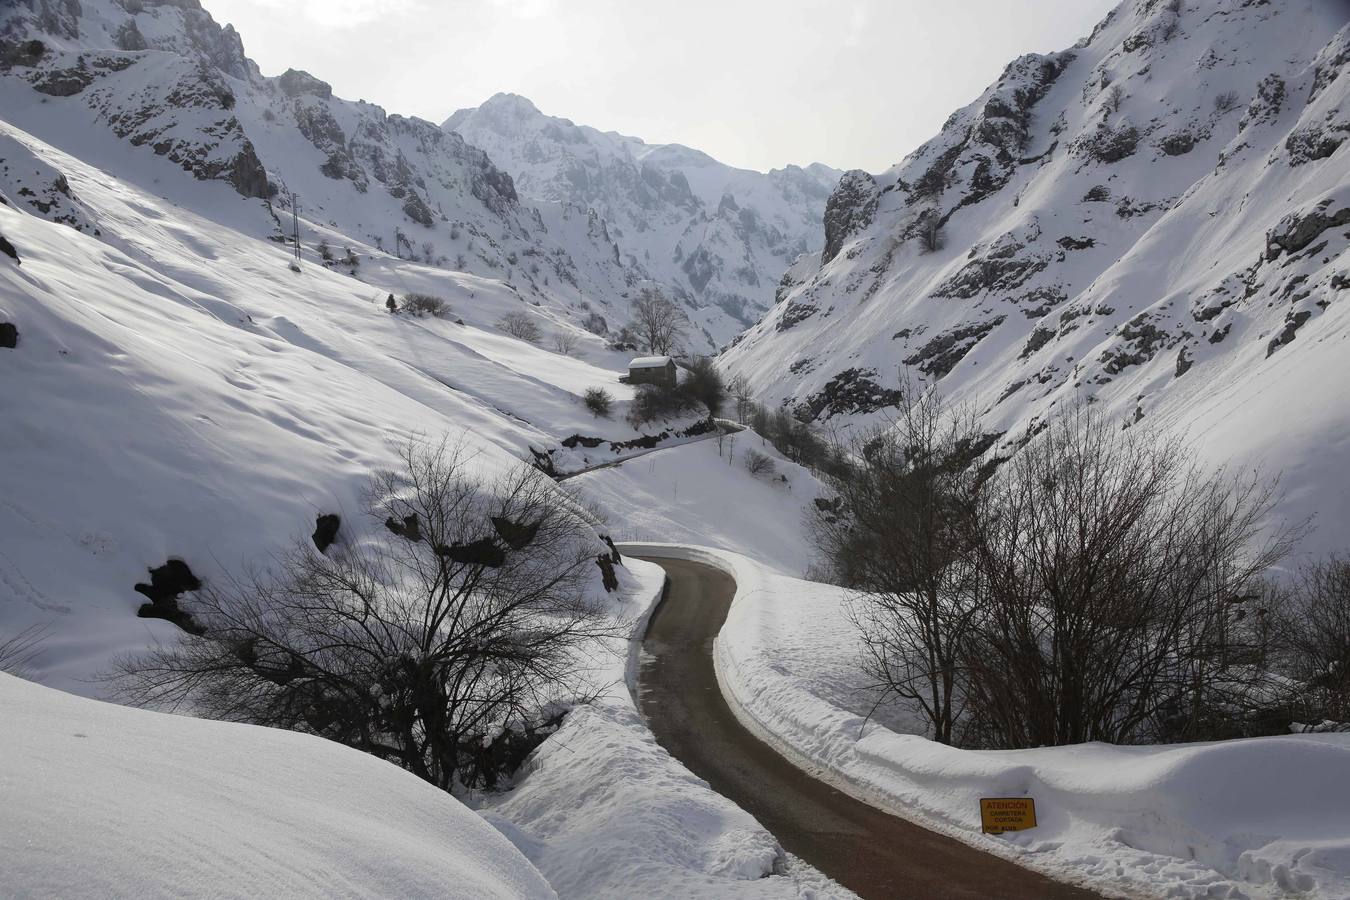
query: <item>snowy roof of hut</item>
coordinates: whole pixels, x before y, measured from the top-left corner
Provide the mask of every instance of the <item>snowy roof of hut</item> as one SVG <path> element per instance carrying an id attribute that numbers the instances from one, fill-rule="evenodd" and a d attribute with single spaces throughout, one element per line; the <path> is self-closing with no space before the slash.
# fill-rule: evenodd
<path id="1" fill-rule="evenodd" d="M 663 368 L 673 362 L 670 356 L 650 356 L 648 357 L 640 357 L 632 359 L 628 365 L 629 369 Z"/>

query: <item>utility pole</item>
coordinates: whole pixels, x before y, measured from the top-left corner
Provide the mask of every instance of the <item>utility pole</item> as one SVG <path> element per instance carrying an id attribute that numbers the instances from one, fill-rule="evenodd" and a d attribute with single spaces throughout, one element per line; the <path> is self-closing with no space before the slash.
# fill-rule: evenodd
<path id="1" fill-rule="evenodd" d="M 299 229 L 298 218 L 299 196 L 291 193 L 291 199 L 293 226 L 294 257 L 298 263 L 301 259 L 300 231 Z"/>

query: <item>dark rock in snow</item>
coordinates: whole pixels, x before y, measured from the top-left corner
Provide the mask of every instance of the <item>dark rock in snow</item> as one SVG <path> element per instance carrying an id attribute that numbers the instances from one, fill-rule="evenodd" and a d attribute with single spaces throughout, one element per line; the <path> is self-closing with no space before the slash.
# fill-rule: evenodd
<path id="1" fill-rule="evenodd" d="M 492 538 L 483 538 L 466 544 L 453 544 L 449 546 L 442 545 L 435 548 L 437 555 L 461 564 L 498 568 L 505 563 L 505 553 Z"/>
<path id="2" fill-rule="evenodd" d="M 205 629 L 194 620 L 191 614 L 179 608 L 178 598 L 182 593 L 199 590 L 202 584 L 186 563 L 178 559 L 169 559 L 163 566 L 148 570 L 151 577 L 150 584 L 139 583 L 134 586 L 135 590 L 148 598 L 149 602 L 141 605 L 137 611 L 137 616 L 143 618 L 160 618 L 178 625 L 183 631 L 196 635 L 204 634 Z"/>
<path id="3" fill-rule="evenodd" d="M 1292 213 L 1285 216 L 1266 237 L 1267 248 L 1266 256 L 1268 260 L 1278 257 L 1281 251 L 1295 253 L 1308 246 L 1327 229 L 1350 223 L 1350 206 L 1329 214 L 1325 210 L 1329 208 L 1331 201 L 1326 199 L 1314 210 L 1305 214 Z"/>
<path id="4" fill-rule="evenodd" d="M 334 543 L 341 524 L 340 516 L 336 514 L 320 514 L 316 520 L 316 527 L 312 535 L 312 539 L 319 552 L 324 553 Z"/>
<path id="5" fill-rule="evenodd" d="M 14 260 L 15 264 L 21 264 L 17 251 L 13 244 L 1 234 L 0 236 L 0 252 Z"/>
<path id="6" fill-rule="evenodd" d="M 12 323 L 4 322 L 0 322 L 0 348 L 9 349 L 16 349 L 18 340 L 18 331 L 16 326 Z"/>
<path id="7" fill-rule="evenodd" d="M 1182 347 L 1179 351 L 1175 371 L 1175 376 L 1179 377 L 1185 374 L 1192 367 L 1194 363 L 1190 356 L 1186 347 Z"/>
<path id="8" fill-rule="evenodd" d="M 36 66 L 46 54 L 46 46 L 41 40 L 29 40 L 20 42 L 0 41 L 0 68 L 7 68 L 11 66 L 18 66 L 29 67 Z"/>
<path id="9" fill-rule="evenodd" d="M 540 526 L 541 522 L 527 523 L 516 523 L 504 517 L 494 516 L 489 519 L 499 538 L 507 544 L 512 550 L 519 550 L 530 544 L 534 539 Z"/>
<path id="10" fill-rule="evenodd" d="M 1279 335 L 1268 343 L 1267 354 L 1267 359 L 1277 350 L 1293 341 L 1298 331 L 1311 317 L 1312 313 L 1308 311 L 1300 311 L 1286 316 L 1285 326 Z"/>
<path id="11" fill-rule="evenodd" d="M 391 532 L 412 542 L 418 542 L 422 540 L 418 518 L 414 513 L 408 516 L 400 523 L 397 519 L 390 517 L 386 519 L 385 526 Z"/>
<path id="12" fill-rule="evenodd" d="M 874 380 L 877 373 L 875 369 L 852 368 L 839 373 L 818 392 L 809 396 L 795 411 L 796 416 L 804 421 L 812 421 L 822 416 L 829 418 L 835 415 L 860 414 L 874 412 L 884 408 L 898 406 L 903 400 L 903 394 L 900 390 L 883 388 Z"/>
<path id="13" fill-rule="evenodd" d="M 619 585 L 618 579 L 614 567 L 615 563 L 611 556 L 602 553 L 596 556 L 596 562 L 602 573 L 602 579 L 604 587 L 607 592 L 612 592 L 618 589 Z"/>
<path id="14" fill-rule="evenodd" d="M 872 223 L 879 197 L 879 190 L 875 179 L 869 174 L 860 170 L 853 170 L 845 173 L 827 202 L 824 220 L 825 242 L 821 257 L 822 265 L 834 258 L 848 239 Z"/>

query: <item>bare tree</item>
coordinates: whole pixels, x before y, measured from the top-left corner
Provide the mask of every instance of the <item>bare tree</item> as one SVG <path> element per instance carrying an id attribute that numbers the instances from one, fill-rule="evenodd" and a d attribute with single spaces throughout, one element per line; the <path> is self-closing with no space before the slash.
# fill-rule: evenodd
<path id="1" fill-rule="evenodd" d="M 747 379 L 741 375 L 736 375 L 729 379 L 726 384 L 727 391 L 735 401 L 737 420 L 740 424 L 744 424 L 751 410 L 754 396 Z"/>
<path id="2" fill-rule="evenodd" d="M 404 296 L 401 308 L 406 311 L 419 317 L 426 315 L 434 317 L 443 317 L 451 315 L 451 308 L 443 298 L 423 293 L 410 292 Z"/>
<path id="3" fill-rule="evenodd" d="M 964 517 L 969 513 L 974 482 L 969 466 L 980 443 L 970 414 L 949 410 L 934 391 L 916 395 L 913 399 L 895 421 L 872 429 L 853 444 L 852 465 L 828 480 L 837 495 L 833 503 L 817 504 L 813 524 L 818 546 L 841 582 L 855 591 L 848 610 L 864 642 L 863 669 L 883 693 L 902 698 L 922 712 L 936 741 L 953 743 L 962 711 L 961 666 L 966 643 L 976 621 L 979 595 L 973 590 Z"/>
<path id="4" fill-rule="evenodd" d="M 462 446 L 407 447 L 399 470 L 372 479 L 367 510 L 393 534 L 338 542 L 323 555 L 304 539 L 276 557 L 271 567 L 204 587 L 192 611 L 205 633 L 122 660 L 115 683 L 122 699 L 138 705 L 190 705 L 204 716 L 311 732 L 394 762 L 444 790 L 458 783 L 492 785 L 515 747 L 516 762 L 551 705 L 583 692 L 584 644 L 616 630 L 588 589 L 600 549 L 569 495 L 540 473 L 524 465 L 489 481 L 480 478 Z"/>
<path id="5" fill-rule="evenodd" d="M 570 356 L 576 352 L 579 342 L 577 335 L 569 330 L 559 330 L 554 333 L 553 338 L 554 350 L 558 353 L 563 355 Z"/>
<path id="6" fill-rule="evenodd" d="M 506 313 L 498 322 L 497 326 L 505 333 L 520 340 L 538 344 L 542 338 L 542 332 L 532 316 L 523 311 L 514 311 Z"/>
<path id="7" fill-rule="evenodd" d="M 1306 719 L 1350 722 L 1350 559 L 1334 557 L 1309 564 L 1300 571 L 1291 588 L 1280 598 L 1273 627 L 1282 637 L 1290 673 L 1302 683 L 1301 713 Z"/>
<path id="8" fill-rule="evenodd" d="M 648 287 L 643 289 L 633 304 L 634 315 L 632 325 L 644 349 L 651 354 L 667 355 L 678 349 L 686 333 L 688 320 L 684 312 L 657 289 Z"/>
<path id="9" fill-rule="evenodd" d="M 1240 96 L 1236 91 L 1230 90 L 1216 95 L 1213 102 L 1214 109 L 1216 113 L 1222 114 L 1237 108 L 1240 104 Z"/>
<path id="10" fill-rule="evenodd" d="M 428 264 L 433 264 L 435 256 L 435 245 L 429 240 L 421 243 L 422 254 L 424 261 Z"/>
<path id="11" fill-rule="evenodd" d="M 1249 693 L 1250 660 L 1234 654 L 1231 610 L 1235 600 L 1257 592 L 1262 572 L 1287 553 L 1297 530 L 1283 527 L 1264 533 L 1262 527 L 1275 502 L 1274 489 L 1255 479 L 1202 471 L 1176 439 L 1132 429 L 1124 434 L 1090 407 L 1080 406 L 1057 418 L 980 490 L 977 514 L 966 517 L 980 618 L 977 633 L 967 642 L 963 665 L 971 744 L 1017 748 L 1100 740 L 1119 743 L 1213 737 L 1213 721 Z"/>
<path id="12" fill-rule="evenodd" d="M 1103 92 L 1103 111 L 1106 116 L 1114 115 L 1119 109 L 1121 105 L 1123 97 L 1123 91 L 1119 84 L 1112 84 L 1105 88 Z"/>
<path id="13" fill-rule="evenodd" d="M 600 387 L 591 387 L 586 389 L 583 395 L 583 402 L 586 407 L 596 417 L 608 418 L 611 414 L 613 399 L 608 391 Z"/>

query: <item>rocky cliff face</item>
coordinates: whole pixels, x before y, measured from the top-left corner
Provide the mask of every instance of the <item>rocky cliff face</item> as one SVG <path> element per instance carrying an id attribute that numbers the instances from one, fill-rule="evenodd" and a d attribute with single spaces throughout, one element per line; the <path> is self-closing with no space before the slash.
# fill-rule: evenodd
<path id="1" fill-rule="evenodd" d="M 1350 71 L 1347 6 L 1306 0 L 1127 0 L 1071 50 L 1016 59 L 977 101 L 953 114 L 939 134 L 885 174 L 847 173 L 826 205 L 824 254 L 785 275 L 776 308 L 721 356 L 728 370 L 746 376 L 766 399 L 835 429 L 884 417 L 903 401 L 897 388 L 907 378 L 974 407 L 1001 456 L 1014 452 L 1055 407 L 1079 399 L 1098 404 L 1127 428 L 1141 419 L 1190 432 L 1213 460 L 1260 458 L 1270 472 L 1284 468 L 1304 510 L 1326 508 L 1312 501 L 1317 477 L 1342 485 L 1350 422 L 1343 386 L 1350 383 L 1350 277 L 1345 250 L 1350 240 Z M 1337 487 L 1331 518 L 1350 521 L 1350 495 Z M 1339 448 L 1339 467 L 1325 463 L 1328 448 Z"/>
<path id="2" fill-rule="evenodd" d="M 521 195 L 536 200 L 593 208 L 606 222 L 624 260 L 642 268 L 688 307 L 708 346 L 720 345 L 760 317 L 770 306 L 779 277 L 800 253 L 819 251 L 823 238 L 821 221 L 825 202 L 840 173 L 819 163 L 805 168 L 794 166 L 762 173 L 729 167 L 700 152 L 676 145 L 649 145 L 638 139 L 598 130 L 544 114 L 524 97 L 499 93 L 479 107 L 457 111 L 442 126 L 487 151 L 512 176 Z"/>
<path id="3" fill-rule="evenodd" d="M 648 275 L 637 263 L 622 258 L 603 221 L 586 206 L 568 202 L 523 203 L 510 176 L 459 135 L 423 120 L 387 113 L 378 106 L 335 98 L 329 85 L 312 74 L 295 70 L 267 79 L 245 55 L 241 39 L 230 26 L 220 27 L 196 0 L 19 0 L 0 11 L 0 88 L 8 99 L 3 114 L 17 125 L 79 156 L 86 152 L 80 134 L 110 134 L 139 152 L 111 168 L 138 168 L 157 156 L 201 181 L 226 183 L 245 204 L 239 214 L 256 220 L 255 228 L 280 239 L 290 231 L 289 211 L 296 198 L 311 249 L 319 236 L 508 282 L 529 302 L 545 304 L 584 320 L 594 313 L 617 326 L 628 318 L 628 296 Z M 181 202 L 211 206 L 198 210 L 220 217 L 222 198 L 187 191 Z"/>

